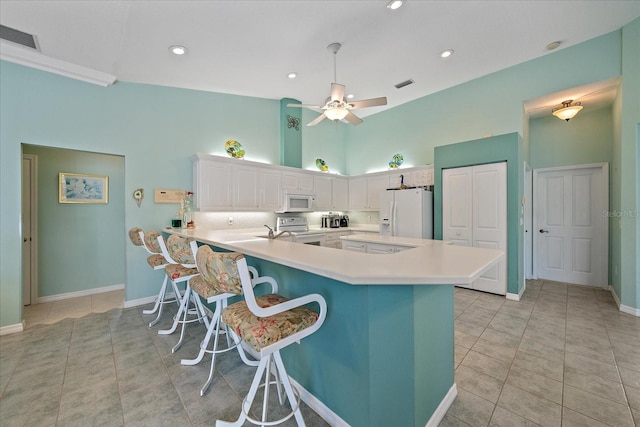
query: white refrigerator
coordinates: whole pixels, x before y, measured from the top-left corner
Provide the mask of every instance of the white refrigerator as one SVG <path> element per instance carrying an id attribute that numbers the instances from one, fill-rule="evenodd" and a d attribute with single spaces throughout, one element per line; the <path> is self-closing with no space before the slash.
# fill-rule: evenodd
<path id="1" fill-rule="evenodd" d="M 380 231 L 381 235 L 429 239 L 433 239 L 433 193 L 422 188 L 412 188 L 414 189 L 394 190 L 389 190 L 385 191 L 380 194 Z"/>

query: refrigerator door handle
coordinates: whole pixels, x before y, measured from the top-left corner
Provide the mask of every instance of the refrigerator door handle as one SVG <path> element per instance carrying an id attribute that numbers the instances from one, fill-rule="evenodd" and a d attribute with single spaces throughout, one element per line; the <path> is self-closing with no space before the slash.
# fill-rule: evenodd
<path id="1" fill-rule="evenodd" d="M 391 209 L 390 207 L 391 213 L 391 236 L 395 236 L 397 233 L 396 218 L 396 214 L 397 204 L 394 200 L 392 203 L 391 201 Z"/>

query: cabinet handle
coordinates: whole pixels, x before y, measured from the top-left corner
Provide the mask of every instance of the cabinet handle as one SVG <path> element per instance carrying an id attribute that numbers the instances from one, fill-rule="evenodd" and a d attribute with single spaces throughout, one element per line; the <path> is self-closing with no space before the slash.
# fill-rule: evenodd
<path id="1" fill-rule="evenodd" d="M 540 228 L 539 233 L 549 233 L 549 231 L 547 230 L 541 229 Z"/>

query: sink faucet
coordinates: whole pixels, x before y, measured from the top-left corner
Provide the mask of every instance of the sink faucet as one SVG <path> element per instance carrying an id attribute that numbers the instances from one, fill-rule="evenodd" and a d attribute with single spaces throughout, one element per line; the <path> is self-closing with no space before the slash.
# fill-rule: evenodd
<path id="1" fill-rule="evenodd" d="M 277 234 L 274 235 L 274 232 L 272 228 L 267 225 L 263 225 L 269 229 L 268 236 L 268 237 L 270 240 L 275 239 L 286 233 L 289 233 L 289 235 L 292 235 L 292 232 L 288 230 L 286 230 L 282 231 Z"/>

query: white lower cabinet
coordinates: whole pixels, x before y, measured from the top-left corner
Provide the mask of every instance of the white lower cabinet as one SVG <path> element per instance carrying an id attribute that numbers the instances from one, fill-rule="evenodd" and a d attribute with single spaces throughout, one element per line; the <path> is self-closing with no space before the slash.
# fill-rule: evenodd
<path id="1" fill-rule="evenodd" d="M 369 253 L 374 254 L 391 254 L 413 248 L 409 246 L 386 244 L 367 242 L 344 240 L 342 240 L 342 249 L 347 250 Z"/>
<path id="2" fill-rule="evenodd" d="M 329 231 L 325 232 L 325 242 L 324 246 L 338 249 L 342 249 L 342 242 L 341 237 L 347 236 L 353 233 L 352 231 L 347 230 L 343 231 L 339 231 L 333 232 Z"/>

